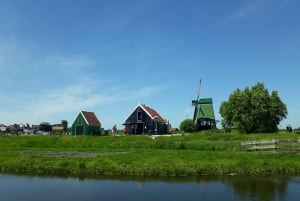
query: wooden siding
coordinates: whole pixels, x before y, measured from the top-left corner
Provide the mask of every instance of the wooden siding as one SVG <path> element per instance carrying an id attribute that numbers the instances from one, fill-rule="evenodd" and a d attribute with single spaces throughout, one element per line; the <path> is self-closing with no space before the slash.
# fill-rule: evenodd
<path id="1" fill-rule="evenodd" d="M 128 134 L 164 134 L 168 133 L 168 126 L 165 121 L 161 118 L 159 114 L 155 116 L 159 116 L 160 118 L 155 117 L 154 119 L 151 115 L 151 113 L 149 116 L 149 107 L 145 107 L 148 109 L 146 111 L 143 106 L 139 105 L 141 106 L 136 107 L 134 111 L 128 117 L 123 125 L 124 125 L 126 129 Z M 155 111 L 156 110 L 151 109 L 151 111 Z M 155 112 L 155 114 L 159 113 Z"/>
<path id="2" fill-rule="evenodd" d="M 72 135 L 100 135 L 101 129 L 101 125 L 99 121 L 97 122 L 94 120 L 92 121 L 94 124 L 90 125 L 86 118 L 91 118 L 90 116 L 86 117 L 83 115 L 88 112 L 80 112 L 77 116 L 72 125 Z M 99 123 L 100 124 L 95 124 L 97 123 Z M 92 114 L 90 113 L 88 113 L 88 114 Z"/>

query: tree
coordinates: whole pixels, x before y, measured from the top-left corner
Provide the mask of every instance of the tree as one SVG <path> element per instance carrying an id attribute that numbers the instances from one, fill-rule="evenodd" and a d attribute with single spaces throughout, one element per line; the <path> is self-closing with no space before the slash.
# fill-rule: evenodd
<path id="1" fill-rule="evenodd" d="M 286 105 L 282 102 L 279 96 L 277 91 L 272 91 L 271 95 L 265 87 L 263 83 L 258 83 L 251 88 L 247 87 L 243 91 L 238 89 L 231 94 L 228 101 L 223 102 L 220 107 L 220 113 L 223 119 L 222 122 L 223 126 L 228 125 L 232 125 L 236 128 L 242 132 L 248 133 L 267 132 L 274 132 L 278 131 L 278 126 L 281 120 L 285 119 L 287 114 L 287 109 Z"/>
<path id="2" fill-rule="evenodd" d="M 14 124 L 10 126 L 9 127 L 9 132 L 13 134 L 17 134 L 21 132 L 22 130 L 18 124 Z"/>
<path id="3" fill-rule="evenodd" d="M 191 119 L 185 119 L 185 120 L 181 122 L 180 126 L 180 130 L 183 131 L 188 132 L 192 132 L 196 131 L 196 126 L 193 120 Z"/>

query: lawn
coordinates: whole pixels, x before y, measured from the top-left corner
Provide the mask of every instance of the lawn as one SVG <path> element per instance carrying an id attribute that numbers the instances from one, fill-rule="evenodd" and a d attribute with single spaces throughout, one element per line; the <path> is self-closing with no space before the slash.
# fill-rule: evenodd
<path id="1" fill-rule="evenodd" d="M 212 132 L 207 132 L 198 134 L 191 134 L 154 138 L 150 136 L 83 136 L 79 137 L 73 136 L 0 136 L 0 171 L 11 173 L 25 173 L 49 175 L 56 175 L 61 174 L 78 176 L 83 175 L 128 175 L 151 176 L 190 176 L 213 175 L 255 175 L 278 174 L 300 174 L 300 155 L 296 152 L 291 153 L 285 152 L 249 152 L 241 150 L 241 142 L 247 141 L 271 139 L 299 139 L 299 134 L 280 133 L 276 134 L 253 134 L 249 135 Z"/>

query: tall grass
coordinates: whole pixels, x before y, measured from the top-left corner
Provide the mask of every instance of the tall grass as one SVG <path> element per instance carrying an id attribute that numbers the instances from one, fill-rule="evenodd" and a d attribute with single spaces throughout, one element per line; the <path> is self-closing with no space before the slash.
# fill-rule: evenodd
<path id="1" fill-rule="evenodd" d="M 79 175 L 133 175 L 156 176 L 188 176 L 211 175 L 220 175 L 237 174 L 242 175 L 255 174 L 259 175 L 270 174 L 295 174 L 300 173 L 300 157 L 298 154 L 276 153 L 264 153 L 242 152 L 240 148 L 240 141 L 280 138 L 278 139 L 296 139 L 300 136 L 291 134 L 265 134 L 247 135 L 205 132 L 207 133 L 180 136 L 160 137 L 153 139 L 148 136 L 122 136 L 88 137 L 60 136 L 0 136 L 0 172 L 29 172 L 37 174 L 56 174 Z"/>

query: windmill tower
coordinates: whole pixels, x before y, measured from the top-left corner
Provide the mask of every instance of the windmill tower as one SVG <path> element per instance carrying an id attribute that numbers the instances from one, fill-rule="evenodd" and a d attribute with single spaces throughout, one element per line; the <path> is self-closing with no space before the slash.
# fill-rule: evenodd
<path id="1" fill-rule="evenodd" d="M 216 122 L 213 107 L 213 102 L 212 98 L 201 98 L 200 100 L 201 86 L 201 80 L 200 80 L 198 88 L 197 98 L 196 100 L 192 100 L 192 106 L 195 106 L 193 120 L 199 131 L 202 130 L 208 130 L 214 128 L 216 128 Z"/>

